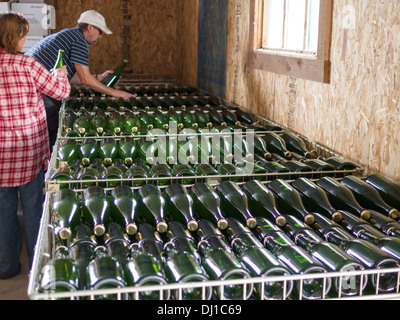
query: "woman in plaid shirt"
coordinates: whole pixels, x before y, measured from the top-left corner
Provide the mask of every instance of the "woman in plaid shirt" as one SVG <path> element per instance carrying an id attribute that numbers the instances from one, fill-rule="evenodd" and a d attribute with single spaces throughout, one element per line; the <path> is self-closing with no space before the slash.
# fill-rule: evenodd
<path id="1" fill-rule="evenodd" d="M 19 14 L 11 13 L 0 14 L 0 279 L 10 278 L 20 272 L 20 255 L 22 244 L 22 237 L 21 230 L 17 216 L 18 193 L 22 206 L 25 229 L 26 245 L 30 267 L 32 263 L 34 248 L 37 238 L 43 203 L 43 172 L 47 167 L 50 156 L 46 118 L 42 93 L 58 100 L 65 98 L 69 95 L 70 91 L 66 67 L 54 71 L 53 75 L 32 57 L 26 56 L 20 53 L 30 27 L 28 21 Z"/>

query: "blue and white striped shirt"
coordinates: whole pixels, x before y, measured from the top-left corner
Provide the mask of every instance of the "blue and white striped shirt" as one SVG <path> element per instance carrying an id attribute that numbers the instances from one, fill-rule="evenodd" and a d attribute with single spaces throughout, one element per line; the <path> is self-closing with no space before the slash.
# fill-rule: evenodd
<path id="1" fill-rule="evenodd" d="M 35 58 L 49 71 L 54 67 L 60 49 L 64 50 L 64 62 L 67 67 L 69 80 L 75 75 L 76 71 L 74 64 L 77 64 L 89 67 L 89 45 L 81 30 L 77 28 L 66 28 L 57 33 L 53 34 L 46 37 L 29 50 L 26 54 Z"/>

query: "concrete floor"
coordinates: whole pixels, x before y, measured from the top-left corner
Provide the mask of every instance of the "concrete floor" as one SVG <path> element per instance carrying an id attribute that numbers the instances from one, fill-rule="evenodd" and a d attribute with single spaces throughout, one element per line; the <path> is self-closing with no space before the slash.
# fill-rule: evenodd
<path id="1" fill-rule="evenodd" d="M 26 252 L 24 238 L 23 241 L 23 247 L 20 260 L 21 264 L 21 272 L 14 277 L 6 280 L 0 280 L 0 300 L 29 300 L 27 293 L 28 284 L 29 280 L 29 271 L 28 258 Z M 18 214 L 19 220 L 22 228 L 24 227 L 23 225 L 22 212 L 19 206 Z"/>

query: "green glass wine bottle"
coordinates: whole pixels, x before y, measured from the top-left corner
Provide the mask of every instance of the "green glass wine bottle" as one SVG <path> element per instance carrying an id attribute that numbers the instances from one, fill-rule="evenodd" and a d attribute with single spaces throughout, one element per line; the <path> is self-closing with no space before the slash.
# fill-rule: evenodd
<path id="1" fill-rule="evenodd" d="M 180 222 L 174 221 L 169 223 L 169 229 L 168 234 L 169 242 L 165 244 L 164 249 L 166 253 L 165 272 L 170 283 L 193 283 L 193 288 L 180 290 L 173 290 L 172 294 L 176 300 L 210 300 L 212 295 L 212 291 L 210 287 L 202 289 L 202 286 L 196 287 L 196 282 L 203 282 L 209 280 L 207 275 L 200 264 L 200 256 L 195 247 L 195 240 L 187 231 Z"/>
<path id="2" fill-rule="evenodd" d="M 246 196 L 247 196 L 249 209 L 253 214 L 253 215 L 267 218 L 273 220 L 277 225 L 281 227 L 285 225 L 286 221 L 285 217 L 281 214 L 276 206 L 275 198 L 272 192 L 261 182 L 257 180 L 250 180 L 242 186 L 242 188 Z"/>
<path id="3" fill-rule="evenodd" d="M 40 292 L 53 293 L 74 292 L 79 290 L 79 270 L 73 262 L 69 254 L 68 248 L 63 246 L 59 246 L 56 250 L 54 257 L 42 268 L 40 276 Z"/>
<path id="4" fill-rule="evenodd" d="M 170 166 L 166 164 L 158 163 L 159 164 L 155 164 L 150 168 L 149 173 L 149 178 L 150 176 L 154 180 L 148 183 L 152 183 L 159 186 L 165 186 L 170 184 L 172 179 L 168 179 L 172 177 L 171 170 Z"/>
<path id="5" fill-rule="evenodd" d="M 246 279 L 250 278 L 251 276 L 236 257 L 223 236 L 215 232 L 211 226 L 211 222 L 207 220 L 199 220 L 199 231 L 201 235 L 201 239 L 198 244 L 198 249 L 201 256 L 201 263 L 204 269 L 211 280 L 221 280 Z M 226 285 L 221 288 L 219 286 L 215 288 L 214 292 L 215 298 L 230 300 L 245 300 L 249 299 L 253 292 L 254 285 L 252 282 L 244 285 L 240 284 L 236 285 Z M 204 232 L 205 230 L 213 230 L 212 234 Z"/>
<path id="6" fill-rule="evenodd" d="M 130 247 L 130 253 L 128 257 L 124 272 L 126 281 L 128 286 L 135 286 L 139 287 L 165 285 L 168 284 L 163 268 L 163 265 L 159 262 L 159 258 L 155 257 L 152 253 L 143 249 L 143 243 L 139 242 L 140 243 L 133 243 Z M 153 291 L 147 290 L 141 290 L 141 291 L 130 294 L 132 300 L 170 300 L 170 290 L 157 290 Z"/>
<path id="7" fill-rule="evenodd" d="M 93 228 L 93 231 L 96 236 L 103 236 L 105 232 L 110 219 L 111 213 L 110 207 L 107 199 L 105 190 L 101 187 L 97 186 L 92 186 L 83 191 L 82 197 L 82 216 L 84 220 L 89 226 Z"/>
<path id="8" fill-rule="evenodd" d="M 314 221 L 313 213 L 306 210 L 300 196 L 299 192 L 293 188 L 290 184 L 285 181 L 280 179 L 276 179 L 267 184 L 268 189 L 272 191 L 276 197 L 275 196 L 278 210 L 283 214 L 292 214 L 303 220 L 306 224 L 311 225 Z"/>
<path id="9" fill-rule="evenodd" d="M 219 172 L 211 165 L 207 163 L 202 163 L 194 165 L 194 169 L 195 175 L 200 177 L 200 176 L 205 177 L 200 179 L 198 177 L 198 181 L 210 183 L 211 184 L 216 182 L 219 181 L 219 178 L 213 178 L 213 176 L 219 176 Z"/>
<path id="10" fill-rule="evenodd" d="M 132 187 L 136 187 L 141 186 L 147 183 L 148 175 L 148 170 L 144 167 L 133 164 L 128 170 L 127 174 L 126 175 L 129 180 Z"/>
<path id="11" fill-rule="evenodd" d="M 259 156 L 268 160 L 271 159 L 271 153 L 268 151 L 267 146 L 267 145 L 264 139 L 260 138 L 262 137 L 254 133 L 254 152 Z"/>
<path id="12" fill-rule="evenodd" d="M 338 228 L 336 224 L 323 216 L 316 214 L 317 223 L 312 227 L 323 236 L 326 241 L 333 243 L 350 255 L 365 265 L 367 269 L 382 269 L 382 273 L 370 275 L 370 282 L 374 289 L 379 293 L 384 293 L 391 292 L 397 287 L 397 273 L 384 272 L 383 269 L 399 268 L 399 261 L 376 246 L 362 239 L 358 239 L 354 237 L 341 227 Z"/>
<path id="13" fill-rule="evenodd" d="M 123 184 L 122 179 L 125 179 L 127 174 L 128 169 L 126 166 L 115 163 L 110 166 L 106 167 L 102 174 L 102 180 L 106 180 L 105 181 L 102 185 L 107 188 L 114 188 L 118 186 Z"/>
<path id="14" fill-rule="evenodd" d="M 124 162 L 124 164 L 130 167 L 133 163 L 133 161 L 138 155 L 138 150 L 137 141 L 135 138 L 131 137 L 127 137 L 119 141 L 118 148 L 118 152 L 119 158 L 121 158 Z"/>
<path id="15" fill-rule="evenodd" d="M 369 220 L 371 216 L 370 210 L 365 209 L 358 203 L 350 189 L 343 185 L 339 182 L 331 177 L 324 177 L 316 181 L 316 184 L 323 189 L 326 193 L 330 202 L 335 209 L 347 210 L 356 214 L 360 217 L 366 220 Z"/>
<path id="16" fill-rule="evenodd" d="M 262 137 L 267 145 L 267 149 L 271 152 L 276 153 L 283 157 L 287 159 L 291 159 L 291 153 L 287 148 L 285 140 L 275 132 L 267 132 L 262 135 Z"/>
<path id="17" fill-rule="evenodd" d="M 203 219 L 207 219 L 216 223 L 219 229 L 223 230 L 227 228 L 227 223 L 226 219 L 221 210 L 220 199 L 212 187 L 206 183 L 200 182 L 192 186 L 190 194 L 193 200 L 194 204 L 194 209 L 195 213 L 199 218 Z"/>
<path id="18" fill-rule="evenodd" d="M 140 122 L 136 115 L 133 113 L 125 113 L 123 118 L 124 118 L 123 128 L 127 131 L 136 134 L 139 132 L 140 128 Z"/>
<path id="19" fill-rule="evenodd" d="M 69 166 L 79 157 L 79 145 L 76 139 L 64 139 L 60 141 L 60 146 L 57 151 L 57 156 L 58 154 L 60 166 L 63 166 L 63 162 L 64 163 Z"/>
<path id="20" fill-rule="evenodd" d="M 77 226 L 75 234 L 76 235 L 71 242 L 69 248 L 70 255 L 74 263 L 79 271 L 79 290 L 86 290 L 86 283 L 87 285 L 86 276 L 86 270 L 89 263 L 94 257 L 94 250 L 96 246 L 96 241 L 93 240 L 92 234 L 89 227 L 85 223 L 81 223 Z"/>
<path id="21" fill-rule="evenodd" d="M 155 127 L 153 126 L 152 121 L 152 116 L 148 113 L 144 111 L 142 111 L 138 113 L 137 116 L 139 118 L 140 126 L 146 129 L 151 130 Z"/>
<path id="22" fill-rule="evenodd" d="M 169 128 L 168 122 L 168 118 L 166 114 L 159 110 L 155 110 L 153 113 L 153 119 L 152 123 L 155 129 L 156 128 L 162 129 L 164 130 L 168 130 Z"/>
<path id="23" fill-rule="evenodd" d="M 224 176 L 228 176 L 230 177 L 222 178 L 222 181 L 226 181 L 230 180 L 234 182 L 243 182 L 245 174 L 244 170 L 240 167 L 238 165 L 234 165 L 229 163 L 225 163 L 221 164 L 217 164 L 216 163 L 215 168 L 219 173 L 219 174 Z"/>
<path id="24" fill-rule="evenodd" d="M 263 247 L 262 243 L 256 238 L 254 234 L 237 220 L 232 218 L 228 218 L 228 226 L 227 233 L 229 234 L 231 242 L 231 246 L 235 254 L 253 277 L 262 277 L 287 276 L 291 275 L 288 269 L 282 265 L 272 253 Z M 255 284 L 255 292 L 258 298 L 262 298 L 268 300 L 276 300 L 287 299 L 290 295 L 293 289 L 293 281 L 282 282 L 278 281 L 272 281 L 263 284 L 263 289 L 261 284 Z"/>
<path id="25" fill-rule="evenodd" d="M 301 221 L 293 216 L 286 215 L 287 223 L 284 228 L 284 230 L 293 240 L 295 244 L 306 250 L 313 258 L 317 260 L 329 270 L 333 272 L 361 271 L 365 269 L 364 265 L 358 260 L 344 251 L 336 245 L 325 241 L 310 228 Z M 365 288 L 367 284 L 367 275 L 361 276 L 350 276 L 333 278 L 335 290 L 341 295 L 348 296 L 354 296 L 360 294 Z"/>
<path id="26" fill-rule="evenodd" d="M 317 154 L 315 150 L 308 150 L 308 149 L 304 140 L 299 136 L 292 132 L 288 131 L 289 132 L 284 132 L 279 136 L 285 140 L 286 146 L 288 150 L 299 154 L 307 158 L 316 158 Z"/>
<path id="27" fill-rule="evenodd" d="M 97 184 L 97 180 L 101 179 L 102 177 L 101 173 L 93 166 L 88 166 L 90 167 L 85 167 L 77 173 L 76 178 L 76 179 L 81 181 L 80 183 L 81 189 L 85 189 L 91 186 L 93 186 Z"/>
<path id="28" fill-rule="evenodd" d="M 400 211 L 400 183 L 394 179 L 386 175 L 379 173 L 373 173 L 366 177 L 365 181 L 369 184 L 373 186 L 379 193 L 384 201 L 388 204 L 394 207 Z"/>
<path id="29" fill-rule="evenodd" d="M 123 268 L 115 259 L 109 256 L 107 248 L 103 246 L 97 246 L 94 253 L 94 257 L 88 265 L 86 273 L 87 275 L 87 288 L 90 290 L 115 289 L 115 293 L 107 294 L 93 293 L 95 300 L 116 300 L 118 299 L 125 300 L 129 299 L 127 293 L 121 293 L 117 290 L 120 288 L 124 288 L 126 284 L 124 277 Z"/>
<path id="30" fill-rule="evenodd" d="M 312 212 L 318 212 L 322 214 L 336 222 L 340 222 L 342 219 L 342 215 L 341 211 L 335 209 L 331 204 L 325 191 L 309 179 L 307 178 L 298 178 L 292 182 L 292 186 L 298 191 L 301 197 L 302 201 L 306 208 Z M 364 217 L 369 219 L 369 216 L 364 216 Z"/>
<path id="31" fill-rule="evenodd" d="M 159 233 L 164 233 L 168 230 L 168 225 L 165 219 L 166 212 L 165 211 L 165 201 L 163 197 L 159 188 L 155 185 L 150 184 L 146 184 L 139 189 L 137 201 L 138 201 L 138 205 L 141 216 L 143 218 L 150 224 L 154 226 Z"/>
<path id="32" fill-rule="evenodd" d="M 321 277 L 316 277 L 312 274 L 322 274 L 327 272 L 326 268 L 306 252 L 303 248 L 296 246 L 292 240 L 278 227 L 266 218 L 257 217 L 256 235 L 263 241 L 263 245 L 284 265 L 294 274 L 305 274 L 310 276 L 310 277 L 296 283 L 295 288 L 298 294 L 298 299 L 303 299 L 312 300 L 324 298 L 329 292 L 332 285 L 332 281 L 330 277 L 324 279 Z"/>
<path id="33" fill-rule="evenodd" d="M 216 110 L 209 108 L 207 112 L 208 115 L 210 120 L 213 124 L 214 126 L 223 124 L 224 122 L 224 120 L 222 114 Z"/>
<path id="34" fill-rule="evenodd" d="M 107 138 L 103 138 L 100 142 L 100 144 L 99 157 L 102 159 L 105 166 L 111 166 L 113 162 L 118 155 L 118 146 L 119 142 L 116 139 L 108 137 Z"/>
<path id="35" fill-rule="evenodd" d="M 343 178 L 340 183 L 350 189 L 354 195 L 358 203 L 363 207 L 372 209 L 384 214 L 393 219 L 397 219 L 400 215 L 399 211 L 395 208 L 387 204 L 381 197 L 376 189 L 369 184 L 364 181 L 356 176 L 351 175 Z"/>
<path id="36" fill-rule="evenodd" d="M 256 122 L 255 119 L 255 118 L 251 113 L 246 111 L 239 108 L 235 110 L 235 114 L 238 121 L 245 124 L 252 124 Z"/>
<path id="37" fill-rule="evenodd" d="M 107 118 L 106 129 L 107 129 L 111 132 L 112 132 L 116 135 L 120 135 L 123 129 L 124 125 L 124 119 L 119 112 L 112 111 L 114 112 L 110 112 L 108 117 Z"/>
<path id="38" fill-rule="evenodd" d="M 294 173 L 290 176 L 290 180 L 294 180 L 300 177 L 309 178 L 307 179 L 312 179 L 313 175 L 312 174 L 313 169 L 309 166 L 297 160 L 287 160 L 283 161 L 280 161 L 285 167 L 289 169 L 289 171 Z"/>
<path id="39" fill-rule="evenodd" d="M 85 116 L 80 116 L 75 119 L 73 127 L 73 130 L 77 132 L 82 136 L 90 129 L 90 123 L 89 119 Z"/>
<path id="40" fill-rule="evenodd" d="M 103 82 L 103 84 L 107 86 L 108 87 L 114 87 L 121 75 L 124 68 L 128 62 L 127 60 L 123 60 L 123 61 L 120 66 L 116 68 L 112 74 L 109 74 Z"/>
<path id="41" fill-rule="evenodd" d="M 332 156 L 334 157 L 324 158 L 318 157 L 322 160 L 331 165 L 337 170 L 342 171 L 349 171 L 351 172 L 336 173 L 336 177 L 340 178 L 349 175 L 354 174 L 354 170 L 355 171 L 361 167 L 355 163 L 343 158 Z"/>
<path id="42" fill-rule="evenodd" d="M 116 260 L 123 269 L 126 264 L 126 259 L 128 255 L 130 243 L 129 236 L 125 235 L 122 228 L 120 224 L 111 221 L 108 227 L 107 232 L 104 237 L 105 238 L 104 245 L 107 249 L 108 255 Z"/>
<path id="43" fill-rule="evenodd" d="M 240 120 L 239 122 L 235 113 L 227 109 L 223 109 L 221 112 L 222 115 L 225 123 L 232 125 L 235 124 L 240 124 Z"/>
<path id="44" fill-rule="evenodd" d="M 70 239 L 79 223 L 81 214 L 80 209 L 80 204 L 79 199 L 75 191 L 68 189 L 61 189 L 55 193 L 53 198 L 52 205 L 52 211 L 53 219 L 55 223 L 55 235 L 59 237 L 63 241 Z"/>
<path id="45" fill-rule="evenodd" d="M 83 166 L 87 167 L 91 164 L 93 160 L 99 156 L 99 149 L 100 151 L 99 145 L 95 139 L 91 138 L 85 138 L 80 145 L 79 150 L 79 156 L 81 160 Z"/>
<path id="46" fill-rule="evenodd" d="M 177 221 L 185 225 L 189 231 L 196 231 L 198 227 L 198 224 L 195 218 L 193 210 L 193 200 L 188 192 L 186 187 L 181 184 L 173 183 L 165 188 L 163 195 L 166 203 L 166 208 L 173 221 Z"/>
<path id="47" fill-rule="evenodd" d="M 335 168 L 331 165 L 326 162 L 325 162 L 320 159 L 301 159 L 298 161 L 302 162 L 312 168 L 314 172 L 313 175 L 313 179 L 318 179 L 326 176 L 329 177 L 335 177 L 336 173 Z"/>
<path id="48" fill-rule="evenodd" d="M 62 132 L 67 133 L 72 130 L 73 130 L 73 125 L 75 121 L 76 117 L 75 113 L 71 112 L 72 113 L 67 113 L 67 110 L 61 120 L 62 126 Z"/>
<path id="49" fill-rule="evenodd" d="M 53 68 L 52 67 L 52 71 L 60 68 L 65 65 L 64 58 L 64 50 L 60 49 L 59 48 L 57 58 Z"/>
<path id="50" fill-rule="evenodd" d="M 171 175 L 174 177 L 185 177 L 181 179 L 177 179 L 177 182 L 186 185 L 194 184 L 195 182 L 195 178 L 194 180 L 195 173 L 191 166 L 187 164 L 183 164 L 177 163 L 179 164 L 174 165 L 171 170 Z"/>
<path id="51" fill-rule="evenodd" d="M 69 189 L 74 187 L 74 183 L 68 183 L 68 181 L 71 181 L 75 180 L 75 174 L 73 170 L 68 166 L 63 166 L 59 168 L 51 175 L 50 180 L 53 181 L 67 181 L 66 183 L 59 183 L 59 188 L 62 189 Z"/>
<path id="52" fill-rule="evenodd" d="M 98 133 L 100 135 L 102 135 L 104 132 L 105 131 L 107 122 L 106 117 L 103 113 L 97 112 L 99 113 L 94 114 L 90 122 L 90 128 L 94 131 Z"/>
<path id="53" fill-rule="evenodd" d="M 256 220 L 250 211 L 248 204 L 247 197 L 237 184 L 231 181 L 222 181 L 216 188 L 216 192 L 221 200 L 221 208 L 224 216 L 231 217 L 235 218 L 244 223 L 250 228 L 254 228 L 257 224 Z"/>
<path id="54" fill-rule="evenodd" d="M 392 256 L 400 260 L 400 239 L 395 237 L 389 236 L 376 228 L 368 222 L 360 218 L 353 214 L 348 212 L 344 212 L 343 219 L 340 223 L 340 225 L 356 238 L 359 238 L 367 241 L 378 247 L 385 252 L 389 253 Z"/>
<path id="55" fill-rule="evenodd" d="M 137 201 L 132 189 L 127 186 L 122 185 L 114 188 L 111 192 L 109 199 L 110 204 L 111 208 L 111 218 L 124 228 L 125 232 L 129 235 L 134 235 L 137 231 L 138 214 L 137 207 Z"/>

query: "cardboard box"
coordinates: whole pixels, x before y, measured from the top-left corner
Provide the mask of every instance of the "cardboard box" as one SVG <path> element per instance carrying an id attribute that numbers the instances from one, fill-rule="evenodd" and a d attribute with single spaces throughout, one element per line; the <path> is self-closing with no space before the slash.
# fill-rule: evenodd
<path id="1" fill-rule="evenodd" d="M 0 2 L 0 13 L 4 13 L 9 11 L 9 6 L 8 2 Z"/>
<path id="2" fill-rule="evenodd" d="M 22 52 L 25 53 L 28 51 L 36 44 L 44 38 L 44 36 L 27 36 L 25 43 L 22 49 Z"/>
<path id="3" fill-rule="evenodd" d="M 23 15 L 28 21 L 30 25 L 30 30 L 27 36 L 47 36 L 50 32 L 50 11 L 47 5 L 42 3 L 11 3 L 11 9 L 13 12 L 17 12 Z"/>

